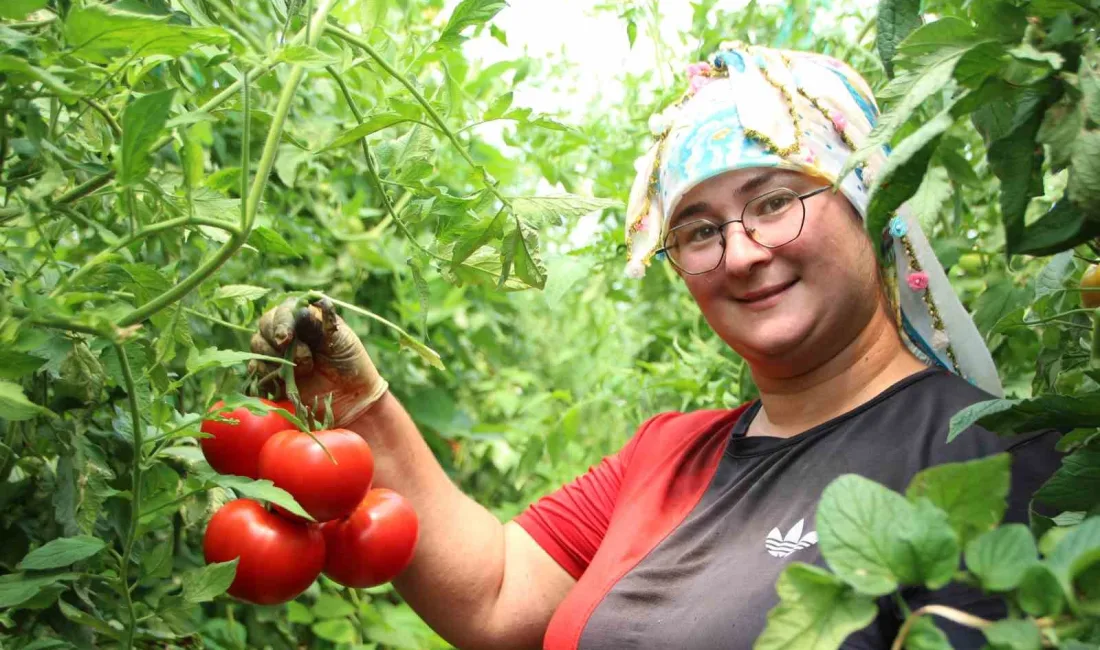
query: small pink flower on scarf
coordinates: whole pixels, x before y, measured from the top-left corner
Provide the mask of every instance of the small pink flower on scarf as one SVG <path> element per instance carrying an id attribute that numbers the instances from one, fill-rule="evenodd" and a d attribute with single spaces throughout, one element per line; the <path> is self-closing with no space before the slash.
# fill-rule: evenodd
<path id="1" fill-rule="evenodd" d="M 837 131 L 843 132 L 847 126 L 847 120 L 843 113 L 835 112 L 831 115 L 833 124 Z"/>
<path id="2" fill-rule="evenodd" d="M 929 277 L 925 272 L 921 271 L 909 273 L 907 279 L 907 283 L 910 289 L 915 292 L 918 292 L 926 290 L 929 284 Z"/>
<path id="3" fill-rule="evenodd" d="M 696 63 L 688 64 L 686 71 L 687 76 L 690 78 L 709 75 L 713 69 L 709 63 L 705 62 L 700 62 Z"/>

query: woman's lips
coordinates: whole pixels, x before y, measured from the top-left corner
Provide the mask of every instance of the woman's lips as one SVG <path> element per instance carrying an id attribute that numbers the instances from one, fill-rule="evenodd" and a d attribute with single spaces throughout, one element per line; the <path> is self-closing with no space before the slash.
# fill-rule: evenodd
<path id="1" fill-rule="evenodd" d="M 735 298 L 736 301 L 747 306 L 760 307 L 770 306 L 771 303 L 777 302 L 779 297 L 788 289 L 798 281 L 794 280 L 787 283 L 779 284 L 746 293 L 741 296 Z"/>

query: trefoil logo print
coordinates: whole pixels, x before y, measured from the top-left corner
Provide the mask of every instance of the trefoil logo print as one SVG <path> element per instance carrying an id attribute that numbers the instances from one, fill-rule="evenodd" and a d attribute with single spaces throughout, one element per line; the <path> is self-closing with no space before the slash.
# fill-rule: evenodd
<path id="1" fill-rule="evenodd" d="M 785 558 L 802 549 L 810 547 L 818 542 L 817 532 L 812 531 L 803 535 L 804 519 L 797 522 L 784 537 L 777 528 L 773 528 L 768 534 L 765 543 L 768 553 L 774 557 Z"/>

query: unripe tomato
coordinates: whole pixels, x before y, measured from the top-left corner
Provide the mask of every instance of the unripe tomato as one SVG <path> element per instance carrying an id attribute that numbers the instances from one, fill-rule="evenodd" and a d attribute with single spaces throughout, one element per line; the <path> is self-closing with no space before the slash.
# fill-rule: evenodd
<path id="1" fill-rule="evenodd" d="M 225 562 L 239 557 L 235 579 L 227 592 L 239 599 L 256 604 L 269 605 L 290 601 L 307 589 L 321 573 L 325 560 L 324 538 L 316 524 L 288 520 L 265 509 L 259 502 L 239 498 L 222 506 L 211 519 L 205 532 L 203 548 L 206 563 Z"/>
<path id="2" fill-rule="evenodd" d="M 290 493 L 306 512 L 319 522 L 327 521 L 347 516 L 357 507 L 370 488 L 373 477 L 374 462 L 371 450 L 367 442 L 356 433 L 341 428 L 314 432 L 315 441 L 309 434 L 295 430 L 282 431 L 271 437 L 260 452 L 259 475 Z"/>
<path id="3" fill-rule="evenodd" d="M 1100 267 L 1095 264 L 1091 264 L 1086 270 L 1081 279 L 1080 286 L 1083 289 L 1093 289 L 1089 291 L 1081 291 L 1081 303 L 1088 308 L 1095 308 L 1100 307 Z"/>
<path id="4" fill-rule="evenodd" d="M 201 431 L 214 437 L 199 439 L 204 456 L 213 469 L 219 473 L 238 475 L 255 479 L 259 478 L 258 463 L 261 449 L 271 436 L 280 431 L 295 428 L 290 422 L 276 412 L 269 412 L 263 415 L 255 415 L 243 406 L 227 413 L 222 417 L 237 420 L 237 424 L 207 420 L 202 421 Z M 294 413 L 293 405 L 289 402 L 276 403 L 262 398 L 264 404 Z M 219 410 L 225 402 L 219 401 L 212 407 L 211 412 Z"/>
<path id="5" fill-rule="evenodd" d="M 324 523 L 321 527 L 326 543 L 325 575 L 342 585 L 353 588 L 366 588 L 386 583 L 398 576 L 411 562 L 418 539 L 418 518 L 410 503 L 398 493 L 387 489 L 372 489 L 359 506 L 348 518 Z"/>
<path id="6" fill-rule="evenodd" d="M 983 265 L 981 254 L 973 253 L 966 253 L 961 255 L 958 261 L 958 266 L 969 274 L 973 274 L 981 272 Z"/>

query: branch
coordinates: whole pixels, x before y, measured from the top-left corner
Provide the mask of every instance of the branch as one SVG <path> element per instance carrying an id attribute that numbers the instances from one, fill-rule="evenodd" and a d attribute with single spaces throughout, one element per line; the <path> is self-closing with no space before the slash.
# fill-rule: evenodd
<path id="1" fill-rule="evenodd" d="M 910 632 L 912 627 L 921 616 L 927 614 L 933 614 L 964 626 L 977 629 L 983 629 L 992 625 L 992 621 L 986 620 L 957 609 L 941 605 L 925 605 L 915 611 L 907 618 L 893 644 L 890 650 L 902 650 L 905 640 Z"/>

